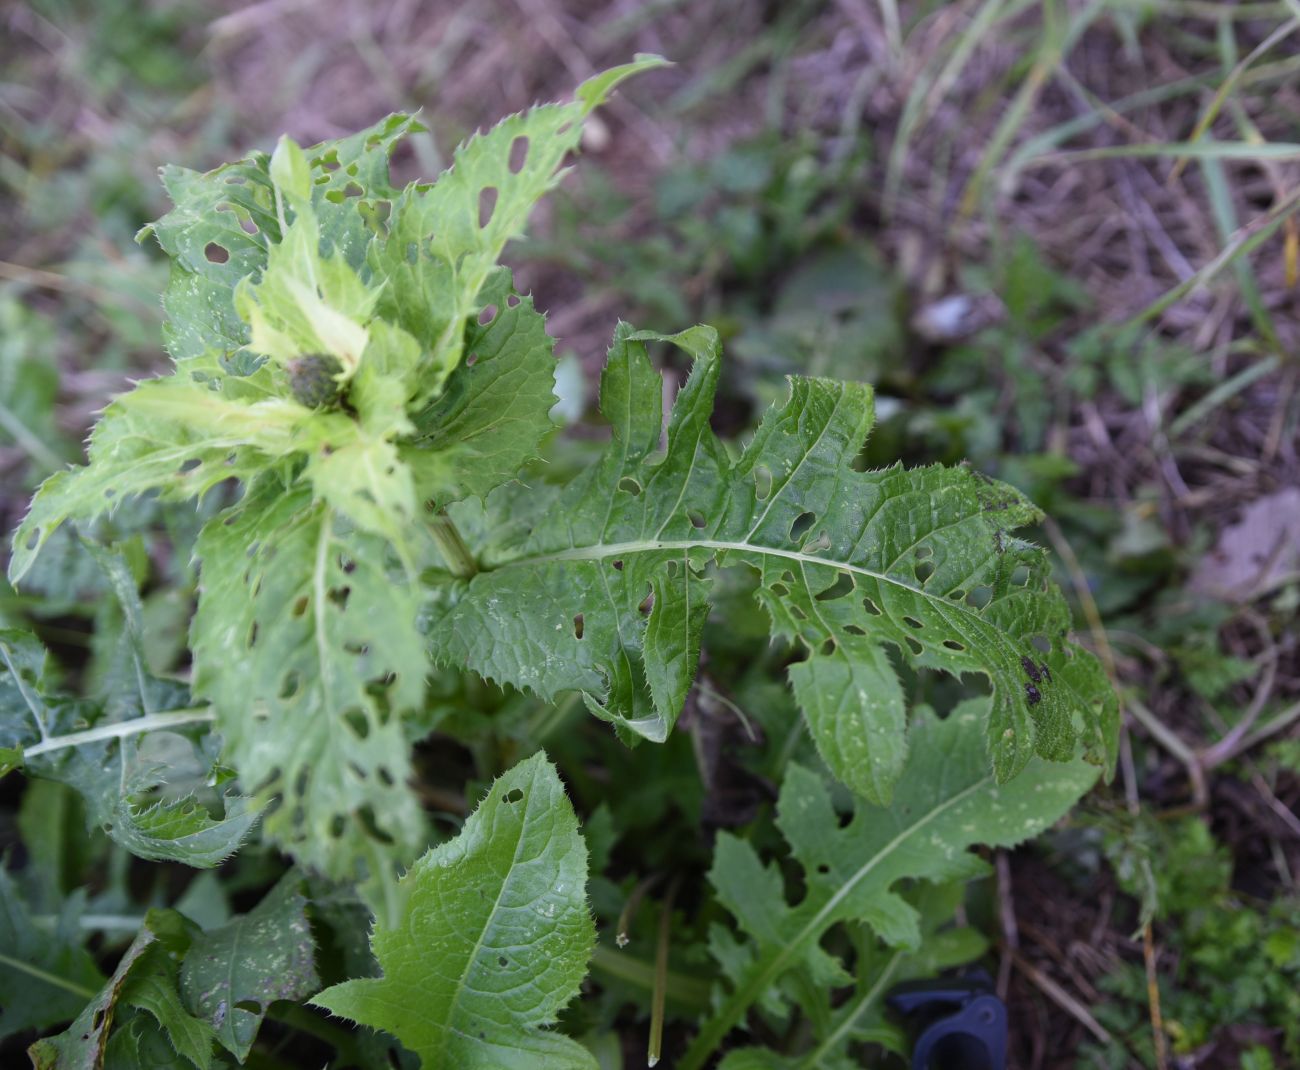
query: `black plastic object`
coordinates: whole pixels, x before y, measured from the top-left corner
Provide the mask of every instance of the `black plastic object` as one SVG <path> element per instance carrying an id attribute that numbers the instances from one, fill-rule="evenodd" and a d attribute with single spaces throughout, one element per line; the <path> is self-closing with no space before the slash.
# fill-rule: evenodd
<path id="1" fill-rule="evenodd" d="M 906 1020 L 914 1035 L 912 1070 L 1005 1070 L 1007 1039 L 1007 1008 L 994 992 L 991 978 L 982 971 L 974 971 L 960 978 L 905 982 L 894 987 L 886 998 L 887 1006 Z"/>

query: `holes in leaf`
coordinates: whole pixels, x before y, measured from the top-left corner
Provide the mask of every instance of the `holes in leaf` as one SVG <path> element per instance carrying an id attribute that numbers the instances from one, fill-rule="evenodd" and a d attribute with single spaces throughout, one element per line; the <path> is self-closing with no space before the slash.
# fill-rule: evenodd
<path id="1" fill-rule="evenodd" d="M 822 656 L 828 657 L 834 654 L 837 647 L 836 640 L 832 637 L 827 637 L 820 646 L 818 653 Z"/>
<path id="2" fill-rule="evenodd" d="M 668 561 L 666 567 L 666 572 L 670 578 L 675 578 L 679 571 L 679 562 L 674 559 Z"/>
<path id="3" fill-rule="evenodd" d="M 817 537 L 817 538 L 806 543 L 801 548 L 802 552 L 809 554 L 814 554 L 822 552 L 830 548 L 831 544 L 830 538 L 827 532 L 823 531 Z"/>
<path id="4" fill-rule="evenodd" d="M 367 805 L 357 811 L 357 817 L 366 832 L 373 838 L 383 844 L 390 845 L 394 842 L 391 836 L 379 827 L 371 806 Z"/>
<path id="5" fill-rule="evenodd" d="M 573 630 L 575 639 L 582 640 L 584 635 L 584 615 L 578 612 L 573 618 Z"/>
<path id="6" fill-rule="evenodd" d="M 803 621 L 807 620 L 807 617 L 803 610 L 797 605 L 793 605 L 789 607 L 789 614 L 796 620 Z"/>
<path id="7" fill-rule="evenodd" d="M 910 627 L 914 629 L 922 629 L 924 626 L 921 621 L 911 616 L 904 616 L 903 621 Z"/>
<path id="8" fill-rule="evenodd" d="M 364 712 L 358 709 L 350 709 L 343 714 L 343 719 L 355 736 L 361 740 L 367 739 L 370 731 L 370 723 Z"/>
<path id="9" fill-rule="evenodd" d="M 654 603 L 654 593 L 652 587 L 638 606 L 638 611 L 643 615 L 648 615 L 652 610 Z"/>
<path id="10" fill-rule="evenodd" d="M 41 529 L 38 527 L 33 529 L 25 544 L 25 549 L 31 551 L 35 549 L 39 542 Z"/>
<path id="11" fill-rule="evenodd" d="M 503 969 L 509 967 L 509 961 L 504 955 L 499 957 L 498 962 L 499 967 Z"/>
<path id="12" fill-rule="evenodd" d="M 634 478 L 625 476 L 618 482 L 618 489 L 634 496 L 639 496 L 642 491 L 642 485 Z"/>
<path id="13" fill-rule="evenodd" d="M 612 562 L 612 567 L 617 571 L 622 571 L 624 567 L 624 561 L 621 559 L 617 559 Z"/>
<path id="14" fill-rule="evenodd" d="M 496 304 L 489 304 L 482 309 L 478 317 L 478 321 L 479 325 L 484 326 L 488 325 L 496 318 L 498 310 Z"/>
<path id="15" fill-rule="evenodd" d="M 815 600 L 821 602 L 831 601 L 851 594 L 855 589 L 855 582 L 851 573 L 841 571 L 833 584 L 815 596 Z"/>
<path id="16" fill-rule="evenodd" d="M 486 186 L 480 190 L 478 200 L 478 209 L 479 225 L 481 229 L 487 228 L 490 224 L 498 199 L 498 191 L 496 187 Z"/>
<path id="17" fill-rule="evenodd" d="M 754 471 L 756 495 L 757 501 L 765 501 L 771 493 L 773 479 L 771 471 L 766 466 L 758 465 Z"/>
<path id="18" fill-rule="evenodd" d="M 696 529 L 703 529 L 706 525 L 706 520 L 703 514 L 697 510 L 688 510 L 687 516 L 692 526 Z"/>
<path id="19" fill-rule="evenodd" d="M 811 512 L 801 512 L 792 522 L 789 531 L 789 537 L 792 542 L 799 543 L 812 527 L 816 520 L 816 514 Z"/>
<path id="20" fill-rule="evenodd" d="M 351 591 L 350 586 L 342 586 L 344 587 L 330 589 L 328 593 L 329 601 L 342 610 L 346 609 Z"/>
<path id="21" fill-rule="evenodd" d="M 917 580 L 923 585 L 934 573 L 935 567 L 932 561 L 925 560 L 917 562 L 914 568 L 914 573 Z"/>
<path id="22" fill-rule="evenodd" d="M 508 158 L 508 166 L 511 173 L 516 174 L 521 172 L 525 164 L 529 149 L 529 139 L 525 136 L 518 136 L 511 142 Z"/>
<path id="23" fill-rule="evenodd" d="M 777 582 L 770 585 L 770 590 L 779 597 L 783 598 L 789 595 L 789 588 L 783 583 Z"/>
<path id="24" fill-rule="evenodd" d="M 202 465 L 202 461 L 198 458 L 189 458 L 178 468 L 178 473 L 183 475 L 193 471 Z"/>
<path id="25" fill-rule="evenodd" d="M 348 653 L 358 656 L 364 656 L 368 654 L 369 648 L 368 644 L 349 643 L 343 643 L 343 649 Z"/>
<path id="26" fill-rule="evenodd" d="M 506 303 L 509 308 L 516 308 L 520 303 L 520 298 L 516 293 L 512 293 L 507 296 Z"/>
<path id="27" fill-rule="evenodd" d="M 864 597 L 863 602 L 864 608 L 866 612 L 872 615 L 881 615 L 881 610 L 870 597 Z"/>
<path id="28" fill-rule="evenodd" d="M 979 586 L 968 592 L 965 599 L 966 603 L 976 609 L 982 609 L 988 606 L 992 599 L 993 590 L 987 586 Z"/>
<path id="29" fill-rule="evenodd" d="M 963 652 L 967 649 L 963 643 L 951 639 L 947 640 L 944 640 L 942 645 L 950 651 L 959 652 Z"/>
<path id="30" fill-rule="evenodd" d="M 211 242 L 206 245 L 204 252 L 205 258 L 211 263 L 220 265 L 229 262 L 230 255 L 228 250 L 216 242 Z"/>
<path id="31" fill-rule="evenodd" d="M 1022 565 L 1015 568 L 1012 574 L 1010 582 L 1015 586 L 1023 586 L 1027 585 L 1030 577 L 1030 572 L 1027 567 Z"/>
<path id="32" fill-rule="evenodd" d="M 301 682 L 301 678 L 299 672 L 290 670 L 284 677 L 281 684 L 278 697 L 282 700 L 286 700 L 291 698 L 298 692 Z"/>
<path id="33" fill-rule="evenodd" d="M 246 645 L 250 648 L 255 647 L 258 637 L 258 625 L 257 621 L 253 621 L 249 629 Z"/>
<path id="34" fill-rule="evenodd" d="M 384 786 L 391 787 L 395 782 L 393 776 L 387 767 L 380 765 L 376 770 L 377 777 Z"/>
<path id="35" fill-rule="evenodd" d="M 932 557 L 933 553 L 932 547 L 926 545 L 918 546 L 915 552 L 915 557 L 919 560 L 924 560 Z"/>
<path id="36" fill-rule="evenodd" d="M 846 625 L 844 630 L 848 633 L 857 636 L 866 636 L 867 632 L 862 628 L 855 624 Z"/>
<path id="37" fill-rule="evenodd" d="M 820 875 L 829 875 L 830 871 L 830 866 L 825 863 L 821 863 L 815 868 Z"/>
<path id="38" fill-rule="evenodd" d="M 503 797 L 503 801 L 509 804 L 514 804 L 523 800 L 524 796 L 522 789 L 516 787 L 507 792 Z"/>
<path id="39" fill-rule="evenodd" d="M 913 656 L 920 656 L 924 649 L 921 643 L 911 636 L 904 637 L 907 645 Z"/>
<path id="40" fill-rule="evenodd" d="M 965 599 L 967 592 L 959 588 L 949 591 L 948 597 L 954 601 L 960 601 Z"/>
<path id="41" fill-rule="evenodd" d="M 244 232 L 251 235 L 259 232 L 259 229 L 255 221 L 250 217 L 240 219 L 240 225 Z"/>
<path id="42" fill-rule="evenodd" d="M 292 608 L 292 614 L 295 618 L 299 618 L 303 616 L 307 609 L 309 604 L 309 600 L 307 596 L 303 595 L 296 600 Z"/>
<path id="43" fill-rule="evenodd" d="M 1034 648 L 1040 653 L 1047 654 L 1051 652 L 1051 643 L 1049 639 L 1042 635 L 1034 635 L 1030 641 Z"/>

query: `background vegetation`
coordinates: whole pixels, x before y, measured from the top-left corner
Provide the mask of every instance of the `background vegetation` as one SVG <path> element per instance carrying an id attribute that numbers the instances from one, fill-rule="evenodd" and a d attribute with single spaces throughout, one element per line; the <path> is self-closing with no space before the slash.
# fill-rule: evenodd
<path id="1" fill-rule="evenodd" d="M 461 135 L 505 112 L 566 94 L 579 79 L 643 50 L 677 62 L 630 85 L 587 133 L 583 165 L 545 206 L 532 240 L 507 254 L 549 318 L 565 363 L 563 414 L 581 427 L 614 318 L 669 332 L 701 320 L 719 326 L 729 352 L 719 430 L 743 432 L 792 370 L 875 382 L 881 420 L 864 461 L 969 461 L 1020 487 L 1055 519 L 1034 536 L 1053 548 L 1084 639 L 1103 657 L 1121 692 L 1127 723 L 1119 777 L 1035 847 L 996 857 L 997 876 L 969 904 L 1011 1014 L 1014 1066 L 1300 1066 L 1300 650 L 1300 492 L 1296 208 L 1300 203 L 1300 4 L 1198 0 L 965 0 L 961 3 L 503 0 L 463 3 L 266 0 L 246 5 L 47 0 L 5 5 L 0 20 L 0 528 L 12 530 L 41 477 L 78 457 L 92 414 L 114 390 L 165 365 L 159 334 L 163 261 L 131 236 L 167 208 L 154 172 L 163 161 L 206 169 L 288 132 L 303 144 L 352 131 L 393 110 L 421 108 L 431 130 L 397 161 L 399 177 L 437 173 Z M 685 733 L 637 759 L 656 792 L 618 798 L 623 841 L 603 845 L 608 878 L 594 888 L 596 912 L 617 915 L 628 853 L 649 867 L 705 868 L 714 831 L 751 821 L 774 797 L 762 739 L 771 689 L 714 690 L 735 668 L 705 665 Z M 15 775 L 0 782 L 0 840 L 35 912 L 84 887 L 106 962 L 130 936 L 111 923 L 182 895 L 219 915 L 255 903 L 275 874 L 246 851 L 214 882 L 150 866 L 148 881 L 103 839 L 85 847 L 69 796 Z M 556 751 L 588 828 L 610 827 L 602 785 L 623 775 L 624 752 L 575 708 L 544 708 L 494 693 L 477 697 L 498 724 L 473 751 L 434 738 L 420 753 L 428 804 L 453 829 L 482 786 L 516 758 L 512 729 Z M 0 584 L 0 626 L 34 627 L 74 685 L 102 672 L 120 626 L 92 562 L 72 551 L 20 596 Z M 129 530 L 155 671 L 182 671 L 193 578 L 182 555 L 184 513 L 153 512 Z M 632 989 L 600 1006 L 626 1038 L 626 1066 L 643 1065 L 648 998 Z M 267 1034 L 289 1044 L 294 1024 L 279 1022 Z"/>

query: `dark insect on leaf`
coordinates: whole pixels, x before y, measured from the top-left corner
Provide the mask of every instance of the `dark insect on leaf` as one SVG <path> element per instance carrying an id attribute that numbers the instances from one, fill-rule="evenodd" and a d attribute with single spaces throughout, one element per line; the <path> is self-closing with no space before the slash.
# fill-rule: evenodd
<path id="1" fill-rule="evenodd" d="M 335 377 L 342 371 L 342 366 L 338 359 L 329 354 L 307 354 L 290 362 L 287 367 L 292 394 L 298 402 L 310 408 L 319 408 L 333 405 L 338 401 L 341 389 Z"/>
<path id="2" fill-rule="evenodd" d="M 1041 699 L 1041 694 L 1037 688 L 1031 683 L 1025 683 L 1025 692 L 1029 705 L 1036 705 Z"/>
<path id="3" fill-rule="evenodd" d="M 1021 661 L 1023 667 L 1027 675 L 1036 683 L 1041 680 L 1041 674 L 1038 666 L 1030 659 L 1022 656 Z"/>

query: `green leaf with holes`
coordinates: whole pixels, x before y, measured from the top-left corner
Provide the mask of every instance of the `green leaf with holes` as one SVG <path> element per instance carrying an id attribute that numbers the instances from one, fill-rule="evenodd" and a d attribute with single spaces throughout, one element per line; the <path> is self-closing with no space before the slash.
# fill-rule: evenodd
<path id="1" fill-rule="evenodd" d="M 313 939 L 299 876 L 292 871 L 250 912 L 221 927 L 196 935 L 180 967 L 179 986 L 186 1005 L 218 1041 L 243 1064 L 270 1005 L 277 1000 L 301 1000 L 319 987 Z"/>
<path id="2" fill-rule="evenodd" d="M 942 720 L 927 710 L 918 711 L 911 729 L 911 754 L 906 772 L 888 808 L 857 801 L 851 821 L 842 827 L 826 786 L 817 774 L 794 764 L 788 769 L 777 805 L 777 823 L 803 873 L 804 895 L 795 905 L 786 901 L 784 877 L 774 863 L 763 864 L 751 843 L 725 832 L 719 835 L 710 877 L 720 903 L 735 917 L 748 954 L 731 975 L 730 988 L 677 1065 L 683 1070 L 697 1070 L 755 1003 L 789 976 L 807 976 L 815 986 L 845 985 L 850 978 L 820 942 L 829 928 L 845 921 L 869 924 L 886 945 L 915 952 L 921 945 L 921 914 L 899 892 L 899 881 L 962 881 L 988 868 L 967 849 L 974 845 L 1013 846 L 1043 831 L 1069 810 L 1097 779 L 1097 769 L 1080 760 L 1055 764 L 1033 756 L 1017 778 L 1001 786 L 982 760 L 979 745 L 990 702 L 981 698 L 963 703 Z"/>
<path id="3" fill-rule="evenodd" d="M 218 794 L 210 785 L 215 749 L 208 712 L 192 705 L 188 689 L 175 681 L 154 678 L 147 670 L 143 651 L 142 612 L 134 581 L 120 555 L 93 549 L 122 609 L 125 624 L 100 694 L 87 700 L 61 693 L 46 675 L 46 650 L 33 635 L 0 629 L 0 748 L 14 751 L 16 763 L 27 775 L 66 784 L 81 794 L 89 826 L 104 829 L 113 839 L 139 857 L 206 868 L 220 864 L 240 846 L 258 820 L 260 809 L 244 797 Z"/>
<path id="4" fill-rule="evenodd" d="M 347 523 L 302 486 L 286 493 L 273 477 L 254 487 L 242 503 L 211 521 L 200 535 L 196 551 L 202 562 L 199 606 L 191 628 L 196 694 L 213 702 L 228 758 L 259 800 L 281 797 L 281 804 L 267 817 L 264 831 L 303 862 L 337 878 L 380 880 L 398 863 L 413 859 L 429 833 L 409 787 L 409 743 L 402 720 L 422 703 L 427 655 L 415 625 L 420 601 L 387 542 Z"/>
<path id="5" fill-rule="evenodd" d="M 555 768 L 539 752 L 499 778 L 455 839 L 429 852 L 400 880 L 401 912 L 391 925 L 378 921 L 370 942 L 383 976 L 346 981 L 325 990 L 311 1001 L 336 1014 L 393 1034 L 428 1067 L 457 1067 L 466 1070 L 595 1070 L 596 1059 L 574 1041 L 550 1028 L 558 1012 L 577 994 L 596 936 L 586 900 L 587 851 Z"/>
<path id="6" fill-rule="evenodd" d="M 19 583 L 49 537 L 67 522 L 90 522 L 141 494 L 174 501 L 233 494 L 226 482 L 238 480 L 244 497 L 207 525 L 196 547 L 201 566 L 198 609 L 192 627 L 196 696 L 211 701 L 227 757 L 258 801 L 283 800 L 265 826 L 272 839 L 332 876 L 363 881 L 377 898 L 429 834 L 407 781 L 411 740 L 421 734 L 427 650 L 421 635 L 418 577 L 458 563 L 441 557 L 424 510 L 491 491 L 533 460 L 550 429 L 554 361 L 543 318 L 496 264 L 505 244 L 520 234 L 535 203 L 563 176 L 563 161 L 579 144 L 583 120 L 622 79 L 663 62 L 644 57 L 583 84 L 573 102 L 534 108 L 466 141 L 438 180 L 392 187 L 388 153 L 419 124 L 398 115 L 352 137 L 303 149 L 283 139 L 272 158 L 261 153 L 206 174 L 169 168 L 163 176 L 176 208 L 140 234 L 155 237 L 174 264 L 165 302 L 175 370 L 116 398 L 93 431 L 87 466 L 58 473 L 43 484 L 15 537 L 9 576 Z M 200 817 L 171 810 L 142 813 L 131 827 L 148 826 L 152 839 L 180 839 Z"/>
<path id="7" fill-rule="evenodd" d="M 893 664 L 897 658 L 958 675 L 983 674 L 993 687 L 984 741 L 999 782 L 1008 781 L 1036 755 L 1068 762 L 1081 744 L 1094 763 L 1113 764 L 1117 724 L 1116 702 L 1095 659 L 1068 640 L 1069 614 L 1043 551 L 1012 534 L 1041 516 L 1016 490 L 961 467 L 859 471 L 853 463 L 873 422 L 872 392 L 866 385 L 793 377 L 788 401 L 769 410 L 752 441 L 734 459 L 708 426 L 720 367 L 717 333 L 701 326 L 668 338 L 619 326 L 602 379 L 601 404 L 614 436 L 601 462 L 562 487 L 503 488 L 491 497 L 486 517 L 453 510 L 478 537 L 479 574 L 441 594 L 429 635 L 434 658 L 549 697 L 579 689 L 593 712 L 628 734 L 662 741 L 675 723 L 695 668 L 709 597 L 709 565 L 746 565 L 756 571 L 773 635 L 793 644 L 802 656 L 789 675 L 821 754 L 838 777 L 869 801 L 886 802 L 907 760 L 905 703 Z M 646 354 L 651 341 L 670 341 L 694 357 L 694 366 L 662 431 L 662 384 Z"/>

